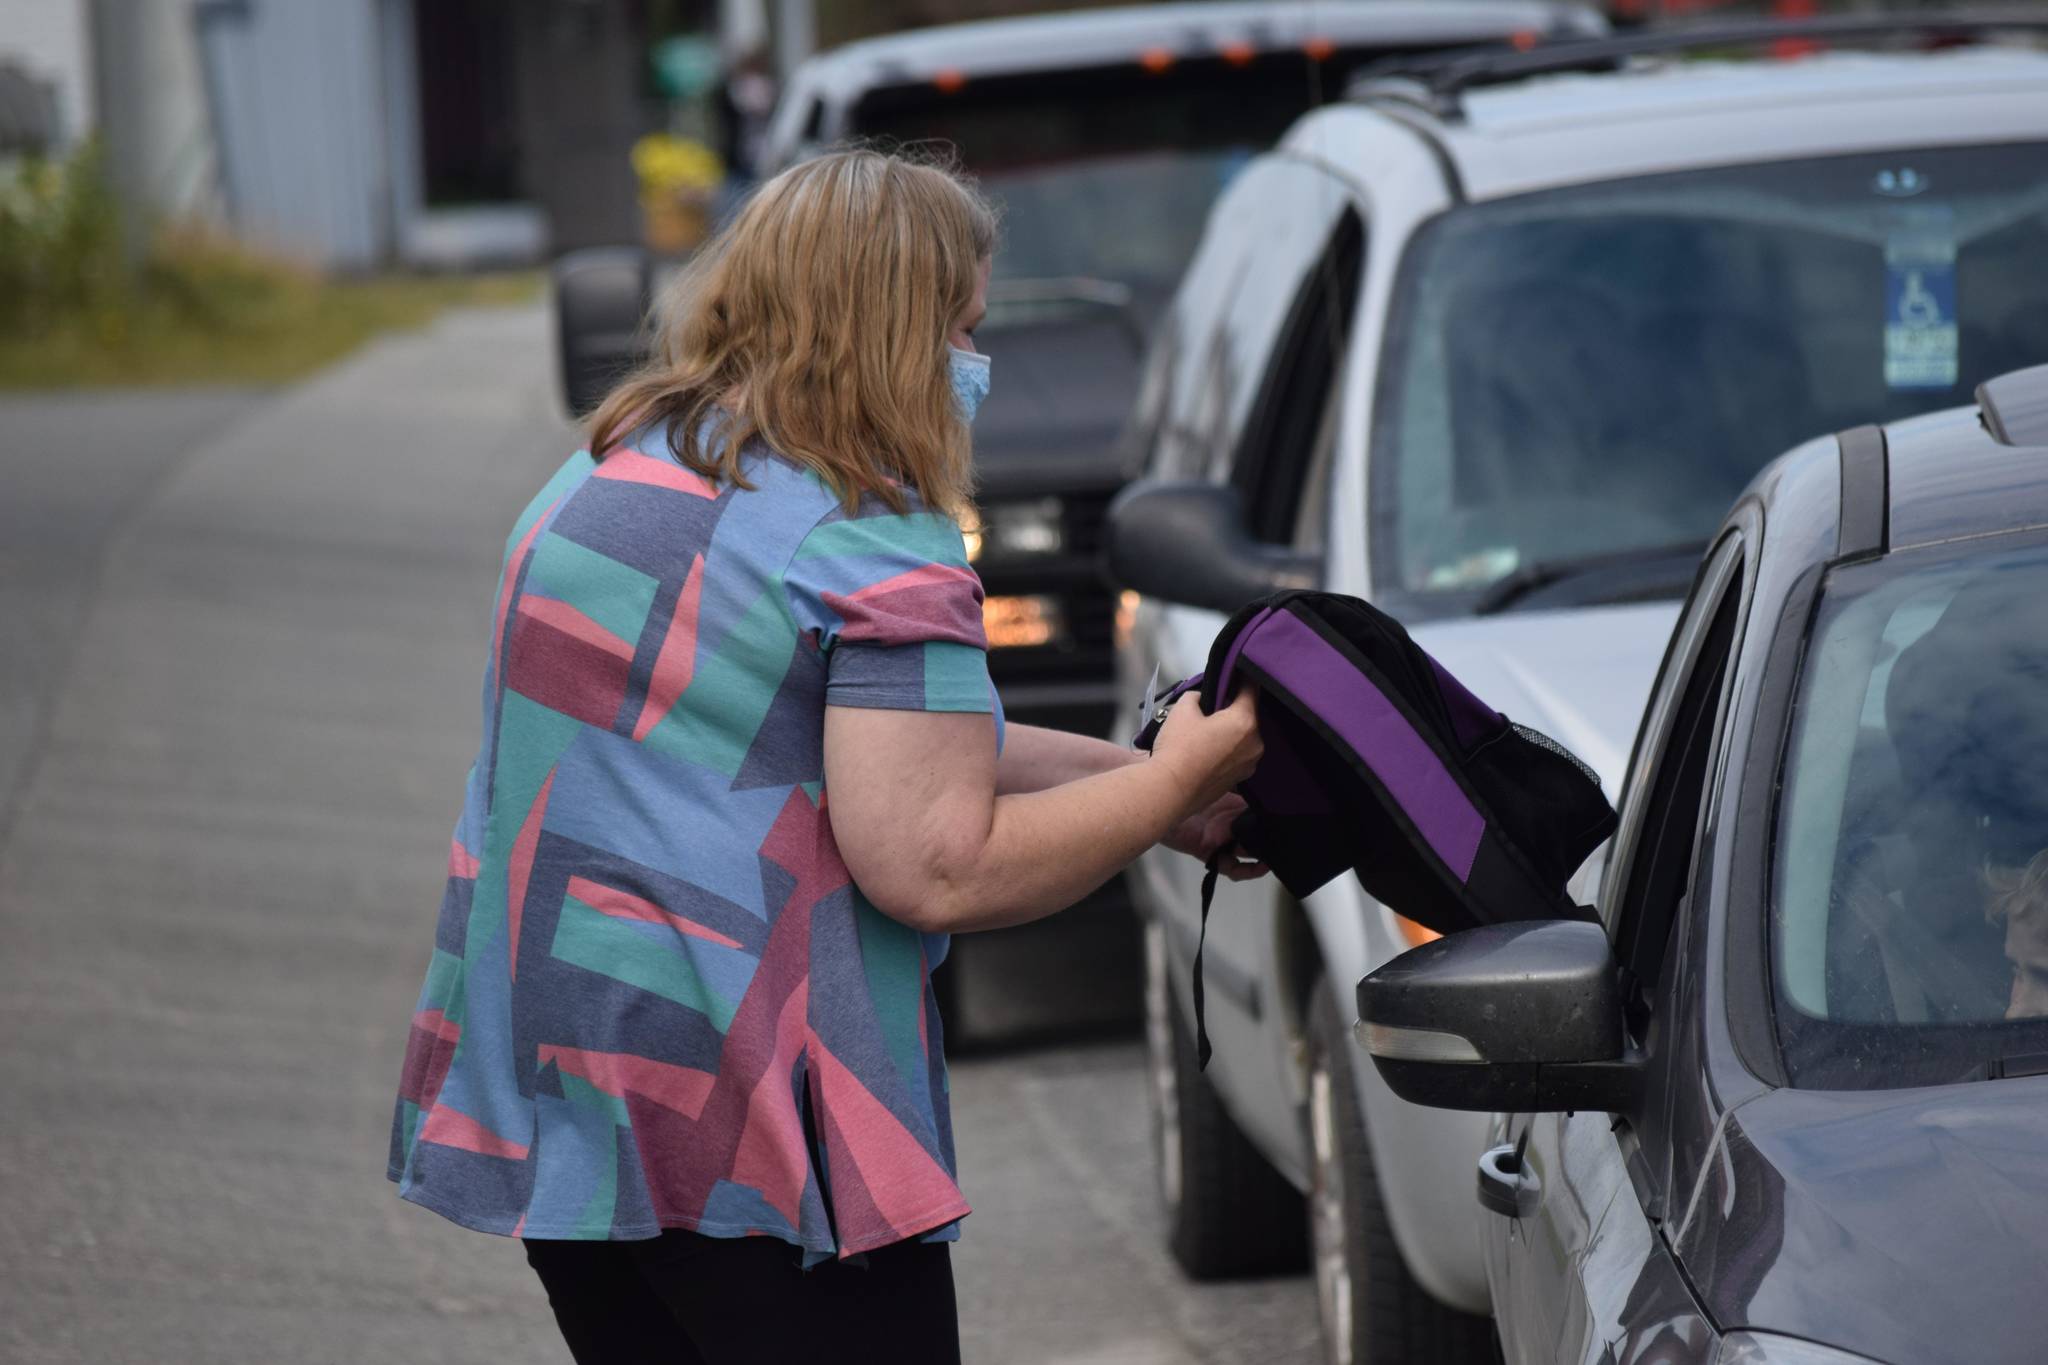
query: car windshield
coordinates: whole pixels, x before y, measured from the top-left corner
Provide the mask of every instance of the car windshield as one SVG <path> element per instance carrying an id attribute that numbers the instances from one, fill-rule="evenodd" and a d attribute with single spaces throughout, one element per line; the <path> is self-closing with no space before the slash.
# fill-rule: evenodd
<path id="1" fill-rule="evenodd" d="M 1471 594 L 1528 567 L 1703 540 L 1764 462 L 1815 434 L 1964 403 L 1981 380 L 2048 357 L 2048 146 L 2016 145 L 1938 149 L 1715 169 L 1552 191 L 1454 209 L 1426 227 L 1409 250 L 1388 331 L 1375 417 L 1371 538 L 1377 582 L 1419 596 Z"/>
<path id="2" fill-rule="evenodd" d="M 1825 584 L 1795 705 L 1774 856 L 1771 955 L 1780 1046 L 1793 1084 L 1821 1088 L 1882 1088 L 2048 1069 L 2048 545 L 2003 537 L 1931 561 L 1924 553 L 1835 570 Z"/>

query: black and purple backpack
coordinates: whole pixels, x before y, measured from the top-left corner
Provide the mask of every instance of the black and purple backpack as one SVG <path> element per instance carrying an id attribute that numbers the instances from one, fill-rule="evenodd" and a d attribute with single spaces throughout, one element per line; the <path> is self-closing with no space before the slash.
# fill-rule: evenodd
<path id="1" fill-rule="evenodd" d="M 1239 850 L 1266 863 L 1292 895 L 1303 897 L 1350 868 L 1368 893 L 1400 915 L 1442 933 L 1508 920 L 1587 916 L 1564 892 L 1570 875 L 1616 827 L 1616 816 L 1591 769 L 1555 741 L 1488 708 L 1410 638 L 1400 623 L 1356 597 L 1291 590 L 1260 599 L 1239 610 L 1218 634 L 1204 672 L 1162 692 L 1134 744 L 1148 750 L 1168 704 L 1196 688 L 1204 711 L 1212 711 L 1247 680 L 1259 686 L 1264 758 L 1239 793 L 1249 805 L 1232 830 Z M 1207 1062 L 1199 945 L 1194 993 L 1200 1059 Z M 1213 866 L 1202 889 L 1204 928 L 1216 874 Z"/>

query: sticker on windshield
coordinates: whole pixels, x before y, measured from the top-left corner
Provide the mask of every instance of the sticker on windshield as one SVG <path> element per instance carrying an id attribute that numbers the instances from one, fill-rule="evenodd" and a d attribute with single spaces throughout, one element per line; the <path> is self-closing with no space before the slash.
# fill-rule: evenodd
<path id="1" fill-rule="evenodd" d="M 1884 343 L 1884 370 L 1886 386 L 1892 390 L 1945 389 L 1955 385 L 1959 374 L 1955 276 L 1955 242 L 1946 214 L 1917 215 L 1892 234 L 1886 242 L 1886 317 Z"/>

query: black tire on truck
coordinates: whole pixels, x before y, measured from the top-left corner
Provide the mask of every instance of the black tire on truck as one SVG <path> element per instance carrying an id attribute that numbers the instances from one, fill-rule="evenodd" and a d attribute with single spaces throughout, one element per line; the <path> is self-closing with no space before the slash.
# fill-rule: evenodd
<path id="1" fill-rule="evenodd" d="M 1171 1252 L 1191 1278 L 1209 1280 L 1301 1269 L 1306 1225 L 1304 1199 L 1249 1142 L 1226 1111 L 1198 1066 L 1193 1036 L 1173 1001 L 1161 925 L 1146 925 L 1146 1018 L 1149 1094 L 1157 1166 Z"/>
<path id="2" fill-rule="evenodd" d="M 1381 1195 L 1369 1141 L 1345 1049 L 1352 1046 L 1328 979 L 1321 979 L 1312 995 L 1307 1035 L 1310 1071 L 1310 1099 L 1307 1116 L 1311 1173 L 1309 1200 L 1309 1247 L 1323 1325 L 1326 1359 L 1332 1365 L 1489 1365 L 1497 1359 L 1492 1320 L 1444 1306 L 1416 1281 L 1399 1250 Z"/>

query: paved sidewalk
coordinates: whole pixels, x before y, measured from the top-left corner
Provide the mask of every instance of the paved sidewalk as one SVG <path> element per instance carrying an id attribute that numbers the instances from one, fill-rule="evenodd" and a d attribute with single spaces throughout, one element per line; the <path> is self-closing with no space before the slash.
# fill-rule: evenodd
<path id="1" fill-rule="evenodd" d="M 262 401 L 260 390 L 200 389 L 196 390 L 0 394 L 0 839 L 4 839 L 14 798 L 42 742 L 49 704 L 66 671 L 79 625 L 96 592 L 98 573 L 109 548 L 171 468 Z"/>
<path id="2" fill-rule="evenodd" d="M 450 315 L 426 332 L 386 339 L 304 387 L 264 400 L 148 487 L 105 563 L 60 677 L 49 683 L 46 740 L 0 849 L 0 1331 L 0 1361 L 297 1365 L 301 1362 L 560 1362 L 567 1358 L 517 1243 L 465 1232 L 396 1199 L 383 1176 L 392 1090 L 429 937 L 463 774 L 476 745 L 476 693 L 501 540 L 518 509 L 573 445 L 549 383 L 547 315 L 538 309 Z M 968 1362 L 1301 1362 L 1315 1359 L 1314 1299 L 1304 1280 L 1205 1288 L 1185 1284 L 1163 1254 L 1151 1192 L 1138 1050 L 1118 1044 L 964 1062 L 954 1081 L 964 1184 L 978 1208 L 957 1259 Z"/>
<path id="3" fill-rule="evenodd" d="M 529 310 L 449 316 L 429 331 L 393 338 L 264 407 L 168 476 L 108 563 L 0 864 L 0 1207 L 1 1357 L 13 1361 L 558 1361 L 562 1355 L 514 1243 L 468 1236 L 394 1200 L 382 1177 L 390 1092 L 416 988 L 462 773 L 475 746 L 475 697 L 496 559 L 510 518 L 571 445 L 547 384 L 545 315 Z"/>

